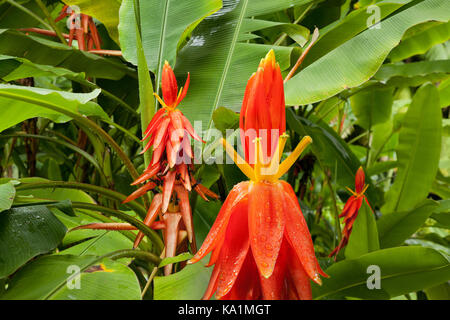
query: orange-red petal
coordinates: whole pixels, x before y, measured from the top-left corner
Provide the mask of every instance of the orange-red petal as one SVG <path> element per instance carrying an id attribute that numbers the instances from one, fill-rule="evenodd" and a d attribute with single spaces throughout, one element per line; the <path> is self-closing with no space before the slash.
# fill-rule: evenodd
<path id="1" fill-rule="evenodd" d="M 156 219 L 161 208 L 162 202 L 162 195 L 158 193 L 159 194 L 156 194 L 152 200 L 152 202 L 148 211 L 146 217 L 143 222 L 146 226 L 151 226 Z M 144 236 L 144 234 L 140 231 L 137 236 L 134 242 L 133 248 L 136 248 L 139 244 Z"/>
<path id="2" fill-rule="evenodd" d="M 127 203 L 134 200 L 139 197 L 143 195 L 150 190 L 154 189 L 156 186 L 157 185 L 153 182 L 148 182 L 143 186 L 135 191 L 126 198 L 122 203 Z"/>
<path id="3" fill-rule="evenodd" d="M 283 237 L 285 226 L 283 195 L 284 191 L 275 184 L 262 182 L 250 183 L 249 191 L 248 210 L 249 229 L 251 246 L 255 261 L 262 276 L 268 278 L 271 276 L 276 264 Z"/>
<path id="4" fill-rule="evenodd" d="M 176 171 L 172 170 L 167 173 L 164 178 L 163 193 L 162 207 L 162 211 L 164 214 L 167 210 L 169 205 L 172 192 L 174 185 L 176 175 Z"/>
<path id="5" fill-rule="evenodd" d="M 245 181 L 237 184 L 233 187 L 219 212 L 215 221 L 203 243 L 201 247 L 195 255 L 189 261 L 189 263 L 193 263 L 197 262 L 207 255 L 210 251 L 214 249 L 217 244 L 221 239 L 224 235 L 229 219 L 234 207 L 241 201 L 246 198 L 248 194 L 248 190 L 249 182 Z"/>
<path id="6" fill-rule="evenodd" d="M 164 102 L 165 102 L 167 106 L 172 106 L 176 101 L 178 88 L 176 78 L 174 73 L 167 61 L 166 61 L 163 67 L 161 83 L 161 87 L 163 95 Z"/>
<path id="7" fill-rule="evenodd" d="M 287 238 L 292 248 L 294 249 L 306 272 L 311 279 L 321 285 L 319 274 L 320 267 L 318 266 L 310 233 L 302 213 L 295 193 L 287 182 L 283 181 L 279 181 L 278 186 L 282 188 L 285 192 L 284 196 L 285 200 L 285 204 L 286 232 Z"/>

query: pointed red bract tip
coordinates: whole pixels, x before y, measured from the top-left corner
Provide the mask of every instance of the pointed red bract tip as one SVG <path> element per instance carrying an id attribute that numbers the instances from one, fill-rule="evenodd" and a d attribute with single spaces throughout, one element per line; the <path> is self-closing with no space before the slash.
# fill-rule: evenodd
<path id="1" fill-rule="evenodd" d="M 256 73 L 252 75 L 247 84 L 241 109 L 240 118 L 241 138 L 245 151 L 245 156 L 247 161 L 253 157 L 248 152 L 254 153 L 251 147 L 251 141 L 256 137 L 250 137 L 252 132 L 263 139 L 262 145 L 267 147 L 267 151 L 269 158 L 272 154 L 272 150 L 279 136 L 285 132 L 285 106 L 283 81 L 280 68 L 276 62 L 273 50 L 271 50 L 261 62 Z M 278 130 L 278 134 L 274 135 L 272 130 Z M 267 130 L 266 133 L 259 130 Z"/>
<path id="2" fill-rule="evenodd" d="M 359 168 L 356 173 L 355 178 L 355 190 L 358 194 L 362 192 L 365 184 L 365 176 L 364 171 L 362 167 L 359 167 Z"/>
<path id="3" fill-rule="evenodd" d="M 163 95 L 164 102 L 165 102 L 167 106 L 172 106 L 176 101 L 178 88 L 176 78 L 174 73 L 171 67 L 167 61 L 166 61 L 163 67 L 161 83 L 161 87 Z"/>

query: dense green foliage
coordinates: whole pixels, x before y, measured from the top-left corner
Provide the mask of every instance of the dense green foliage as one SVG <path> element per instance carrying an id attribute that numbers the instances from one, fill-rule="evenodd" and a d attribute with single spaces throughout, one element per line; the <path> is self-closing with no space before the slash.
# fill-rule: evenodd
<path id="1" fill-rule="evenodd" d="M 245 178 L 234 164 L 214 164 L 218 144 L 207 129 L 236 129 L 239 124 L 239 112 L 247 80 L 272 47 L 285 77 L 310 42 L 316 26 L 320 36 L 295 74 L 285 85 L 288 154 L 304 135 L 312 136 L 313 143 L 284 178 L 294 187 L 313 238 L 317 257 L 329 278 L 313 288 L 314 299 L 449 299 L 450 257 L 450 0 L 144 0 L 69 0 L 59 1 L 0 0 L 0 299 L 200 299 L 212 272 L 203 262 L 185 267 L 183 262 L 192 256 L 185 253 L 168 261 L 158 259 L 163 249 L 162 233 L 143 225 L 149 198 L 121 203 L 136 188 L 129 185 L 148 166 L 149 154 L 140 155 L 142 132 L 159 105 L 151 93 L 160 91 L 161 72 L 165 59 L 170 62 L 181 84 L 189 71 L 192 83 L 180 109 L 191 122 L 200 121 L 205 145 L 194 144 L 204 157 L 195 167 L 197 180 L 220 195 L 221 200 L 205 202 L 195 194 L 191 194 L 196 240 L 199 248 L 231 187 Z M 55 28 L 60 33 L 69 33 L 64 19 L 54 24 L 50 17 L 56 18 L 64 4 L 80 6 L 81 12 L 93 16 L 102 40 L 102 49 L 121 50 L 122 57 L 96 55 L 62 43 L 59 38 L 20 30 L 24 28 Z M 366 173 L 367 197 L 374 212 L 365 204 L 360 211 L 347 246 L 335 261 L 328 256 L 340 239 L 342 226 L 337 218 L 349 194 L 344 187 L 354 188 L 356 170 L 362 165 Z M 73 230 L 77 226 L 95 222 L 128 222 L 146 234 L 138 250 L 132 250 L 135 231 Z M 366 285 L 371 264 L 381 269 L 381 289 L 369 289 Z M 73 280 L 72 265 L 80 266 L 82 288 L 73 291 L 65 284 Z M 161 266 L 176 262 L 176 273 L 163 277 Z"/>

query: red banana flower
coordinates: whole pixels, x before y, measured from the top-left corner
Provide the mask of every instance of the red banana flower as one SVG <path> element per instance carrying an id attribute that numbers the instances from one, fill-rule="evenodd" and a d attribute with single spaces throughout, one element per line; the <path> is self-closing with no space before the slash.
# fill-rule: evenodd
<path id="1" fill-rule="evenodd" d="M 279 180 L 295 162 L 302 152 L 311 141 L 311 137 L 305 137 L 287 158 L 279 165 L 280 160 L 287 138 L 285 132 L 285 111 L 283 81 L 272 49 L 261 62 L 256 73 L 248 80 L 240 116 L 241 137 L 245 150 L 245 159 L 255 160 L 253 166 L 240 157 L 233 148 L 224 139 L 222 142 L 227 152 L 242 171 L 250 180 L 235 185 L 223 205 L 214 223 L 201 248 L 188 263 L 195 263 L 211 252 L 210 260 L 207 266 L 215 265 L 208 287 L 203 298 L 210 299 L 215 292 L 216 299 L 311 299 L 310 279 L 320 284 L 320 275 L 326 276 L 320 267 L 316 258 L 312 240 L 295 193 L 287 182 Z M 257 133 L 254 141 L 247 139 L 246 131 L 252 129 Z M 270 130 L 270 138 L 259 133 L 261 129 Z M 266 153 L 262 149 L 262 143 L 267 145 Z M 274 147 L 268 145 L 273 143 Z"/>
<path id="2" fill-rule="evenodd" d="M 121 56 L 122 54 L 120 50 L 105 50 L 101 49 L 101 40 L 95 23 L 92 17 L 85 14 L 80 13 L 77 18 L 78 13 L 70 9 L 71 6 L 65 5 L 58 16 L 55 20 L 55 23 L 69 16 L 70 21 L 69 34 L 62 34 L 63 38 L 68 40 L 68 45 L 72 47 L 73 39 L 77 40 L 78 46 L 80 50 L 102 55 Z M 55 37 L 57 36 L 56 32 L 50 30 L 46 30 L 38 28 L 24 28 L 20 31 L 32 32 Z"/>
<path id="3" fill-rule="evenodd" d="M 164 101 L 156 94 L 154 94 L 163 106 L 153 117 L 143 135 L 143 141 L 149 139 L 142 153 L 153 148 L 151 163 L 139 178 L 134 181 L 131 185 L 145 184 L 129 196 L 123 203 L 131 201 L 162 184 L 162 193 L 158 193 L 153 199 L 144 222 L 148 226 L 152 225 L 158 216 L 166 225 L 165 233 L 166 257 L 175 256 L 179 231 L 182 226 L 186 231 L 188 240 L 195 249 L 192 215 L 189 200 L 189 192 L 193 187 L 206 201 L 208 196 L 217 199 L 218 195 L 196 182 L 192 174 L 193 167 L 192 162 L 193 156 L 189 136 L 196 140 L 204 142 L 197 134 L 189 121 L 177 107 L 186 95 L 190 77 L 188 73 L 185 86 L 178 91 L 177 82 L 173 71 L 166 60 L 163 68 L 161 85 Z M 139 231 L 133 247 L 138 246 L 143 237 L 143 233 Z M 167 275 L 171 270 L 171 264 L 165 268 Z"/>
<path id="4" fill-rule="evenodd" d="M 341 214 L 339 216 L 340 218 L 344 217 L 343 221 L 345 225 L 342 231 L 342 238 L 340 242 L 336 248 L 330 253 L 329 257 L 335 256 L 335 260 L 340 250 L 346 246 L 349 240 L 353 225 L 357 217 L 359 210 L 362 205 L 364 199 L 370 208 L 371 208 L 366 196 L 364 194 L 368 187 L 368 185 L 365 185 L 365 176 L 364 171 L 361 166 L 357 171 L 355 177 L 355 192 L 347 187 L 352 195 L 348 199 L 343 209 Z"/>
<path id="5" fill-rule="evenodd" d="M 151 162 L 142 175 L 135 180 L 132 185 L 144 184 L 125 199 L 123 204 L 134 200 L 150 191 L 157 189 L 162 183 L 162 191 L 154 196 L 143 223 L 155 229 L 164 229 L 165 257 L 171 257 L 175 256 L 178 245 L 186 238 L 191 245 L 192 251 L 196 251 L 194 237 L 192 215 L 189 200 L 189 192 L 192 188 L 197 191 L 200 196 L 208 202 L 208 197 L 217 199 L 218 195 L 197 182 L 192 174 L 193 168 L 192 160 L 193 156 L 188 135 L 199 141 L 203 141 L 195 132 L 187 118 L 176 108 L 186 95 L 189 83 L 189 73 L 184 89 L 182 88 L 178 91 L 175 75 L 167 62 L 163 66 L 162 81 L 162 89 L 164 101 L 156 94 L 155 95 L 163 107 L 155 114 L 144 133 L 144 140 L 150 138 L 143 152 L 152 148 L 153 152 Z M 114 230 L 135 230 L 129 224 L 98 224 L 83 226 L 85 228 L 90 228 Z M 145 235 L 139 231 L 132 247 L 137 248 Z M 165 275 L 171 274 L 172 264 L 165 266 Z"/>
<path id="6" fill-rule="evenodd" d="M 192 187 L 191 162 L 193 155 L 189 139 L 189 135 L 196 140 L 204 142 L 197 134 L 188 120 L 181 111 L 176 108 L 186 95 L 189 84 L 190 75 L 188 75 L 185 86 L 178 91 L 177 83 L 174 72 L 166 60 L 162 73 L 162 81 L 161 85 L 164 101 L 156 93 L 154 94 L 160 102 L 162 107 L 154 116 L 143 134 L 144 136 L 142 140 L 150 139 L 141 153 L 143 153 L 152 148 L 153 152 L 151 162 L 148 167 L 139 178 L 134 181 L 131 185 L 135 185 L 149 181 L 144 186 L 140 188 L 128 197 L 124 202 L 128 202 L 142 195 L 156 186 L 155 182 L 163 184 L 162 193 L 161 210 L 164 214 L 168 209 L 174 188 L 176 189 L 181 208 L 190 212 L 189 202 L 187 200 L 187 193 Z M 183 216 L 185 225 L 187 226 L 190 241 L 192 242 L 193 232 L 190 228 L 192 221 L 188 221 L 187 214 Z M 210 191 L 209 195 L 215 198 L 218 196 Z M 180 184 L 184 188 L 177 188 Z"/>
<path id="7" fill-rule="evenodd" d="M 91 17 L 85 14 L 80 14 L 79 25 L 77 22 L 76 13 L 75 11 L 69 12 L 69 6 L 65 5 L 62 9 L 59 15 L 55 20 L 55 23 L 66 17 L 70 14 L 71 24 L 69 32 L 69 36 L 68 45 L 71 46 L 73 39 L 77 40 L 78 48 L 83 51 L 89 51 L 94 49 L 101 50 L 101 40 L 98 33 L 95 23 Z"/>

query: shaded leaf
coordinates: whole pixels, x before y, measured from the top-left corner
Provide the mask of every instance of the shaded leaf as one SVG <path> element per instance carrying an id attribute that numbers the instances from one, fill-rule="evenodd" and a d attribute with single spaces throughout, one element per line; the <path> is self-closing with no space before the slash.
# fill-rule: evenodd
<path id="1" fill-rule="evenodd" d="M 358 119 L 358 123 L 362 128 L 368 129 L 377 124 L 382 123 L 390 119 L 393 101 L 393 96 L 394 88 L 384 87 L 372 88 L 371 87 L 360 91 L 350 97 L 350 103 L 354 114 Z"/>
<path id="2" fill-rule="evenodd" d="M 4 116 L 0 119 L 0 132 L 22 121 L 30 118 L 39 117 L 48 118 L 56 122 L 65 122 L 70 120 L 70 117 L 60 112 L 49 109 L 43 106 L 49 104 L 63 111 L 67 111 L 81 115 L 98 116 L 105 119 L 110 119 L 98 104 L 90 101 L 99 95 L 101 89 L 97 89 L 89 93 L 75 93 L 30 87 L 0 84 L 0 105 L 2 105 L 2 111 Z M 16 111 L 21 109 L 21 113 Z"/>
<path id="3" fill-rule="evenodd" d="M 123 64 L 118 59 L 112 58 L 106 58 L 70 47 L 57 42 L 51 41 L 43 38 L 27 35 L 14 30 L 0 29 L 0 54 L 23 58 L 25 58 L 34 63 L 62 67 L 77 72 L 85 72 L 88 77 L 93 77 L 117 80 L 128 74 L 135 77 L 134 71 Z"/>
<path id="4" fill-rule="evenodd" d="M 345 258 L 350 259 L 356 258 L 364 254 L 378 250 L 380 247 L 379 243 L 377 225 L 374 214 L 365 201 L 363 201 L 362 205 L 358 213 L 358 215 L 353 225 L 351 234 L 347 245 L 345 251 Z"/>
<path id="5" fill-rule="evenodd" d="M 2 184 L 0 184 L 0 212 L 4 211 L 5 210 L 10 209 L 15 197 L 16 191 L 14 187 L 14 183 L 12 181 Z"/>
<path id="6" fill-rule="evenodd" d="M 334 264 L 325 271 L 330 277 L 323 280 L 322 286 L 313 285 L 313 298 L 318 299 L 328 299 L 348 297 L 366 299 L 387 299 L 411 292 L 420 290 L 437 285 L 450 279 L 450 264 L 448 259 L 432 248 L 414 247 L 401 247 L 379 250 L 366 254 L 356 259 L 349 259 Z M 374 274 L 372 270 L 368 272 L 369 266 L 378 266 L 380 271 L 380 289 L 369 289 L 367 285 L 370 276 Z"/>
<path id="7" fill-rule="evenodd" d="M 289 127 L 301 136 L 308 135 L 312 137 L 313 142 L 311 148 L 315 156 L 320 160 L 321 164 L 330 170 L 332 174 L 332 178 L 342 187 L 353 186 L 355 182 L 355 175 L 361 164 L 358 159 L 353 153 L 345 142 L 331 128 L 321 121 L 316 124 L 307 119 L 296 116 L 292 109 L 288 109 L 286 113 L 286 119 Z M 372 207 L 379 202 L 378 196 L 373 186 L 368 187 L 366 194 Z M 369 177 L 366 177 L 367 182 L 370 184 Z"/>
<path id="8" fill-rule="evenodd" d="M 10 209 L 4 212 L 0 215 L 0 278 L 8 276 L 29 260 L 37 255 L 51 251 L 61 242 L 66 232 L 66 228 L 50 211 L 47 206 L 30 206 Z"/>
<path id="9" fill-rule="evenodd" d="M 439 23 L 431 22 L 429 27 L 423 29 L 418 32 L 416 32 L 408 37 L 403 38 L 400 44 L 390 53 L 389 57 L 392 62 L 397 62 L 418 54 L 423 54 L 435 45 L 442 43 L 450 39 L 450 22 L 444 23 Z"/>
<path id="10" fill-rule="evenodd" d="M 199 262 L 192 265 L 188 265 L 182 270 L 168 276 L 162 277 L 155 277 L 154 282 L 154 300 L 199 300 L 203 295 L 207 287 L 212 269 L 213 268 L 206 268 L 203 262 Z"/>
<path id="11" fill-rule="evenodd" d="M 426 200 L 412 210 L 400 212 L 396 212 L 384 215 L 379 219 L 377 224 L 378 226 L 380 238 L 380 245 L 382 248 L 386 248 L 400 245 L 422 226 L 431 214 L 439 205 L 433 200 Z"/>
<path id="12" fill-rule="evenodd" d="M 398 171 L 393 185 L 386 194 L 386 201 L 381 211 L 384 215 L 393 212 L 407 211 L 413 208 L 425 198 L 430 190 L 437 172 L 441 145 L 441 114 L 439 102 L 439 96 L 436 87 L 430 84 L 426 84 L 417 91 L 410 106 L 402 121 L 402 127 L 399 134 L 399 144 L 397 149 L 398 165 Z"/>
<path id="13" fill-rule="evenodd" d="M 320 101 L 335 95 L 347 88 L 359 86 L 371 78 L 379 68 L 389 53 L 400 41 L 406 30 L 415 25 L 430 20 L 447 21 L 450 17 L 450 3 L 446 0 L 425 0 L 414 4 L 404 10 L 385 19 L 380 22 L 380 28 L 373 28 L 365 30 L 333 50 L 329 52 L 308 66 L 287 82 L 285 87 L 286 105 L 304 105 Z"/>
<path id="14" fill-rule="evenodd" d="M 5 300 L 14 300 L 18 299 L 31 300 L 109 300 L 121 300 L 140 299 L 140 289 L 138 281 L 134 272 L 124 265 L 109 259 L 103 259 L 93 256 L 84 256 L 80 257 L 69 255 L 44 256 L 27 265 L 14 276 L 9 284 L 8 289 L 1 298 Z M 78 282 L 79 288 L 76 288 Z"/>

